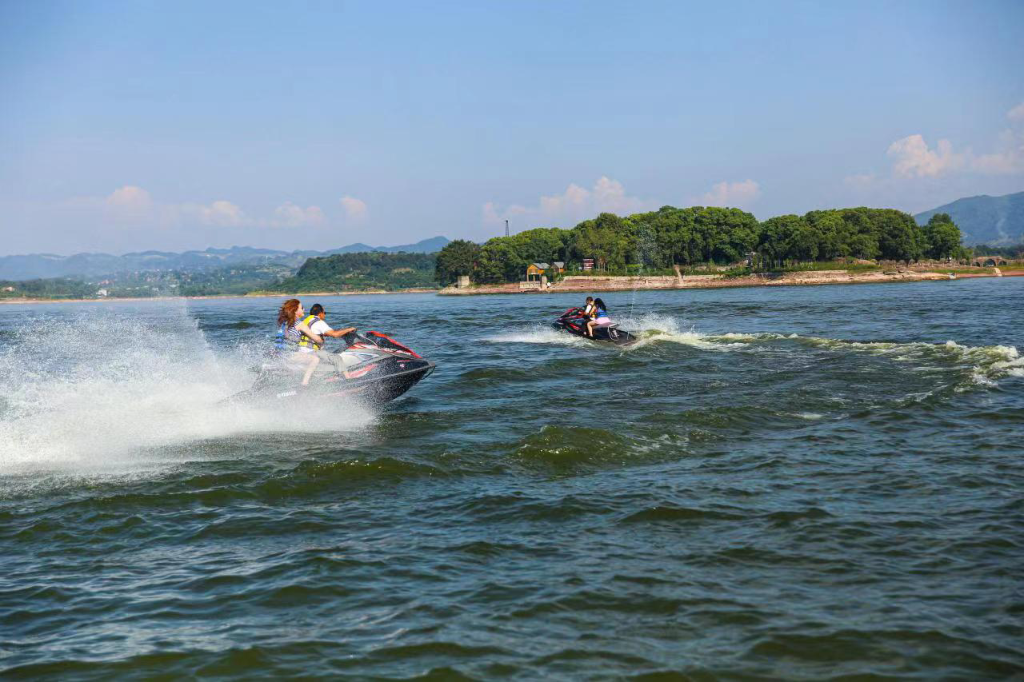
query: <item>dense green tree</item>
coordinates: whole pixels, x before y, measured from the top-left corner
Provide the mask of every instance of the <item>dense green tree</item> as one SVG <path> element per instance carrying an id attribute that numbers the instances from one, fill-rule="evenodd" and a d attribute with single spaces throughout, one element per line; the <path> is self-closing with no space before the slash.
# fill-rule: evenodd
<path id="1" fill-rule="evenodd" d="M 924 242 L 926 246 L 926 254 L 929 258 L 938 259 L 944 259 L 959 255 L 962 250 L 961 243 L 962 236 L 960 230 L 947 213 L 939 213 L 932 216 L 923 228 Z"/>
<path id="2" fill-rule="evenodd" d="M 838 258 L 846 258 L 852 255 L 852 248 L 851 240 L 852 232 L 839 211 L 835 210 L 810 211 L 803 217 L 807 224 L 817 237 L 818 247 L 817 258 L 824 260 L 832 260 Z"/>
<path id="3" fill-rule="evenodd" d="M 763 263 L 771 265 L 781 265 L 788 260 L 812 260 L 817 256 L 819 239 L 810 224 L 802 217 L 795 215 L 785 215 L 772 218 L 761 224 L 757 249 Z"/>
<path id="4" fill-rule="evenodd" d="M 862 259 L 873 259 L 879 257 L 880 252 L 877 233 L 870 214 L 870 209 L 861 207 L 850 209 L 841 209 L 840 214 L 845 225 L 845 232 L 850 256 Z"/>
<path id="5" fill-rule="evenodd" d="M 674 264 L 687 265 L 700 262 L 703 257 L 702 245 L 696 241 L 694 228 L 695 209 L 682 209 L 666 206 L 655 212 L 633 215 L 625 220 L 637 253 L 636 262 L 659 268 L 669 267 Z"/>
<path id="6" fill-rule="evenodd" d="M 754 250 L 758 242 L 758 222 L 752 214 L 733 208 L 706 207 L 696 209 L 694 224 L 694 231 L 700 244 L 704 261 L 726 264 L 740 261 L 746 257 L 748 253 Z"/>
<path id="7" fill-rule="evenodd" d="M 569 238 L 569 231 L 557 228 L 537 228 L 518 233 L 512 238 L 512 242 L 520 258 L 527 263 L 562 261 L 566 261 L 566 243 Z"/>
<path id="8" fill-rule="evenodd" d="M 478 265 L 473 277 L 474 281 L 482 283 L 493 283 L 514 282 L 522 279 L 528 264 L 526 260 L 520 255 L 513 237 L 497 237 L 487 241 L 482 247 L 477 261 Z"/>
<path id="9" fill-rule="evenodd" d="M 910 262 L 920 259 L 923 254 L 921 229 L 911 215 L 892 209 L 873 209 L 872 215 L 878 240 L 881 259 Z"/>
<path id="10" fill-rule="evenodd" d="M 437 255 L 435 270 L 435 279 L 442 286 L 447 286 L 456 282 L 459 276 L 471 275 L 475 266 L 480 253 L 480 245 L 467 240 L 455 240 L 448 243 Z"/>
<path id="11" fill-rule="evenodd" d="M 625 267 L 628 238 L 626 226 L 622 218 L 610 213 L 602 213 L 595 219 L 585 221 L 576 226 L 571 233 L 568 250 L 571 258 L 576 261 L 581 261 L 586 258 L 593 258 L 598 266 L 618 271 Z"/>
<path id="12" fill-rule="evenodd" d="M 513 282 L 521 279 L 529 262 L 564 260 L 577 263 L 591 257 L 612 272 L 622 272 L 628 264 L 661 269 L 674 265 L 727 264 L 743 261 L 749 252 L 757 250 L 761 266 L 780 267 L 787 263 L 852 258 L 913 261 L 925 254 L 962 255 L 958 231 L 947 217 L 937 216 L 924 228 L 919 227 L 910 215 L 891 209 L 854 208 L 812 211 L 803 216 L 789 215 L 774 217 L 760 224 L 753 215 L 735 208 L 703 207 L 678 208 L 666 206 L 657 211 L 637 214 L 622 218 L 606 212 L 569 230 L 546 228 L 526 231 L 513 237 L 492 239 L 481 248 L 473 278 L 481 282 Z"/>

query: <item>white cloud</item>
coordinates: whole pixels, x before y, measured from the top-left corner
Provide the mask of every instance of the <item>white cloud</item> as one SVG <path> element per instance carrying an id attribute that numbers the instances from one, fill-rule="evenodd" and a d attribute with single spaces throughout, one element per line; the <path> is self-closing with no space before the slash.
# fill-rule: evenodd
<path id="1" fill-rule="evenodd" d="M 965 158 L 963 154 L 954 154 L 950 140 L 940 139 L 934 151 L 929 148 L 922 135 L 914 134 L 893 142 L 887 150 L 887 155 L 895 159 L 894 172 L 897 176 L 909 178 L 914 177 L 937 177 L 951 171 L 963 167 Z"/>
<path id="2" fill-rule="evenodd" d="M 533 227 L 558 225 L 571 226 L 583 220 L 595 217 L 603 211 L 623 215 L 656 209 L 659 204 L 628 195 L 621 182 L 602 175 L 589 190 L 571 182 L 564 192 L 556 195 L 540 197 L 535 207 L 513 204 L 501 209 L 493 202 L 486 202 L 482 208 L 482 217 L 485 224 L 501 224 L 507 219 L 516 223 L 516 231 Z"/>
<path id="3" fill-rule="evenodd" d="M 275 209 L 274 217 L 271 221 L 272 226 L 297 227 L 323 225 L 327 220 L 322 210 L 317 206 L 311 206 L 304 208 L 289 201 Z"/>
<path id="4" fill-rule="evenodd" d="M 368 216 L 368 206 L 364 201 L 350 196 L 344 196 L 339 202 L 342 207 L 346 217 L 349 221 L 356 222 L 361 222 L 366 220 Z"/>
<path id="5" fill-rule="evenodd" d="M 325 226 L 328 222 L 326 214 L 319 206 L 312 205 L 305 207 L 287 201 L 275 208 L 272 214 L 266 217 L 252 217 L 237 204 L 223 198 L 207 204 L 193 202 L 175 203 L 162 203 L 154 200 L 148 191 L 138 186 L 126 185 L 103 197 L 81 197 L 61 202 L 63 209 L 83 216 L 90 215 L 96 220 L 119 223 L 128 223 L 140 227 L 168 228 L 194 226 L 217 228 L 289 228 Z M 366 203 L 346 196 L 342 201 L 342 207 L 348 219 L 364 219 L 367 214 Z"/>
<path id="6" fill-rule="evenodd" d="M 760 186 L 756 181 L 749 179 L 739 182 L 721 182 L 714 185 L 711 191 L 701 196 L 696 202 L 702 205 L 720 207 L 747 207 L 760 196 Z"/>
<path id="7" fill-rule="evenodd" d="M 976 154 L 970 149 L 957 153 L 953 151 L 952 143 L 945 139 L 939 139 L 934 150 L 929 148 L 922 135 L 914 134 L 893 142 L 886 153 L 895 160 L 893 170 L 895 176 L 903 178 L 937 177 L 959 171 L 964 171 L 990 175 L 1010 175 L 1024 172 L 1024 101 L 1006 113 L 1011 127 L 1000 133 L 996 149 L 990 153 Z"/>
<path id="8" fill-rule="evenodd" d="M 208 205 L 201 205 L 195 208 L 195 212 L 201 224 L 206 225 L 224 227 L 236 227 L 252 223 L 246 217 L 240 207 L 227 200 L 217 200 Z"/>
<path id="9" fill-rule="evenodd" d="M 149 213 L 152 209 L 153 203 L 149 192 L 139 187 L 131 185 L 127 185 L 114 191 L 103 200 L 104 205 L 110 212 L 127 217 L 138 217 Z"/>
<path id="10" fill-rule="evenodd" d="M 1022 102 L 1007 112 L 1007 117 L 1010 121 L 1015 122 L 1024 122 L 1024 102 Z"/>

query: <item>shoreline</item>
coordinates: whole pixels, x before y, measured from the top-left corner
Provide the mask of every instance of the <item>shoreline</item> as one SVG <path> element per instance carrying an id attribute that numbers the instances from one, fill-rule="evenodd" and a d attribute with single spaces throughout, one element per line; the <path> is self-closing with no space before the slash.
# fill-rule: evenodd
<path id="1" fill-rule="evenodd" d="M 438 294 L 444 296 L 533 294 L 632 291 L 632 290 L 680 290 L 680 289 L 742 288 L 759 286 L 816 286 L 833 284 L 884 284 L 885 283 L 940 281 L 955 281 L 956 279 L 1000 278 L 1024 276 L 1024 269 L 1002 272 L 998 268 L 994 272 L 957 273 L 955 280 L 950 280 L 949 274 L 935 271 L 867 272 L 862 274 L 846 270 L 788 272 L 788 273 L 773 273 L 728 278 L 722 275 L 652 276 L 652 277 L 570 276 L 542 290 L 540 288 L 521 288 L 520 284 L 480 285 L 462 289 L 450 287 L 438 291 Z"/>
<path id="2" fill-rule="evenodd" d="M 615 277 L 615 276 L 569 276 L 541 291 L 539 287 L 522 289 L 520 284 L 474 285 L 468 288 L 304 292 L 304 293 L 217 294 L 204 296 L 105 297 L 91 299 L 10 298 L 0 299 L 0 305 L 59 304 L 59 303 L 124 303 L 133 301 L 217 300 L 217 299 L 359 296 L 360 295 L 435 294 L 440 296 L 515 295 L 515 294 L 548 295 L 562 293 L 761 287 L 760 286 L 817 286 L 835 284 L 882 284 L 921 281 L 955 281 L 957 279 L 1024 277 L 1024 270 L 957 273 L 955 280 L 950 279 L 948 274 L 934 271 L 868 272 L 856 273 L 845 270 L 766 273 L 732 278 L 721 275 L 686 275 L 686 276 Z"/>

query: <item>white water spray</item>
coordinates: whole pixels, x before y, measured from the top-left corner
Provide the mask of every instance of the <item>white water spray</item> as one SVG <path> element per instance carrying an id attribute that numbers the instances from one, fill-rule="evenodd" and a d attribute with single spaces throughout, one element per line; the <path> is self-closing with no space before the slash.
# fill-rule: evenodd
<path id="1" fill-rule="evenodd" d="M 145 321 L 118 310 L 88 310 L 64 323 L 52 319 L 22 320 L 21 334 L 0 349 L 0 473 L 30 468 L 93 469 L 167 461 L 185 461 L 215 456 L 199 444 L 212 440 L 263 433 L 302 433 L 351 430 L 368 424 L 373 415 L 356 403 L 266 407 L 221 403 L 224 398 L 251 385 L 254 349 L 243 346 L 213 350 L 182 302 L 163 305 Z"/>

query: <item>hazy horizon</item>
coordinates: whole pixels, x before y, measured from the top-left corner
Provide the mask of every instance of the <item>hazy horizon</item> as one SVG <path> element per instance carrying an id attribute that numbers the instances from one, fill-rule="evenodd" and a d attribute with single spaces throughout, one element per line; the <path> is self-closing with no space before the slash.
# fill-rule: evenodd
<path id="1" fill-rule="evenodd" d="M 282 248 L 253 246 L 245 244 L 234 244 L 222 247 L 210 246 L 199 248 L 165 249 L 142 248 L 123 251 L 105 251 L 99 250 L 59 253 L 52 251 L 43 251 L 16 253 L 0 253 L 0 258 L 11 256 L 50 256 L 67 257 L 87 253 L 103 253 L 115 256 L 122 256 L 137 253 L 156 252 L 173 253 L 196 252 L 204 252 L 212 250 L 220 250 L 224 251 L 235 249 L 254 248 L 252 249 L 289 252 L 302 251 L 313 251 L 324 252 L 347 247 L 364 242 L 350 242 L 346 244 L 326 245 L 322 248 L 304 248 L 286 249 Z M 398 246 L 410 246 L 444 236 L 445 235 L 432 235 L 432 236 L 401 244 L 375 244 L 363 243 L 367 246 L 377 249 L 394 248 Z"/>
<path id="2" fill-rule="evenodd" d="M 326 250 L 357 242 L 383 246 L 412 243 L 434 234 L 479 241 L 503 233 L 506 218 L 516 232 L 538 226 L 568 227 L 603 210 L 626 214 L 667 205 L 730 205 L 764 217 L 828 207 L 866 205 L 921 212 L 970 195 L 1003 195 L 1024 190 L 1024 46 L 1024 4 L 1005 1 L 979 5 L 950 2 L 862 3 L 847 5 L 731 3 L 714 7 L 687 4 L 521 3 L 510 5 L 397 5 L 382 13 L 369 5 L 289 6 L 236 4 L 6 3 L 0 9 L 5 68 L 0 71 L 0 225 L 0 254 L 205 250 L 235 245 L 286 250 Z"/>

